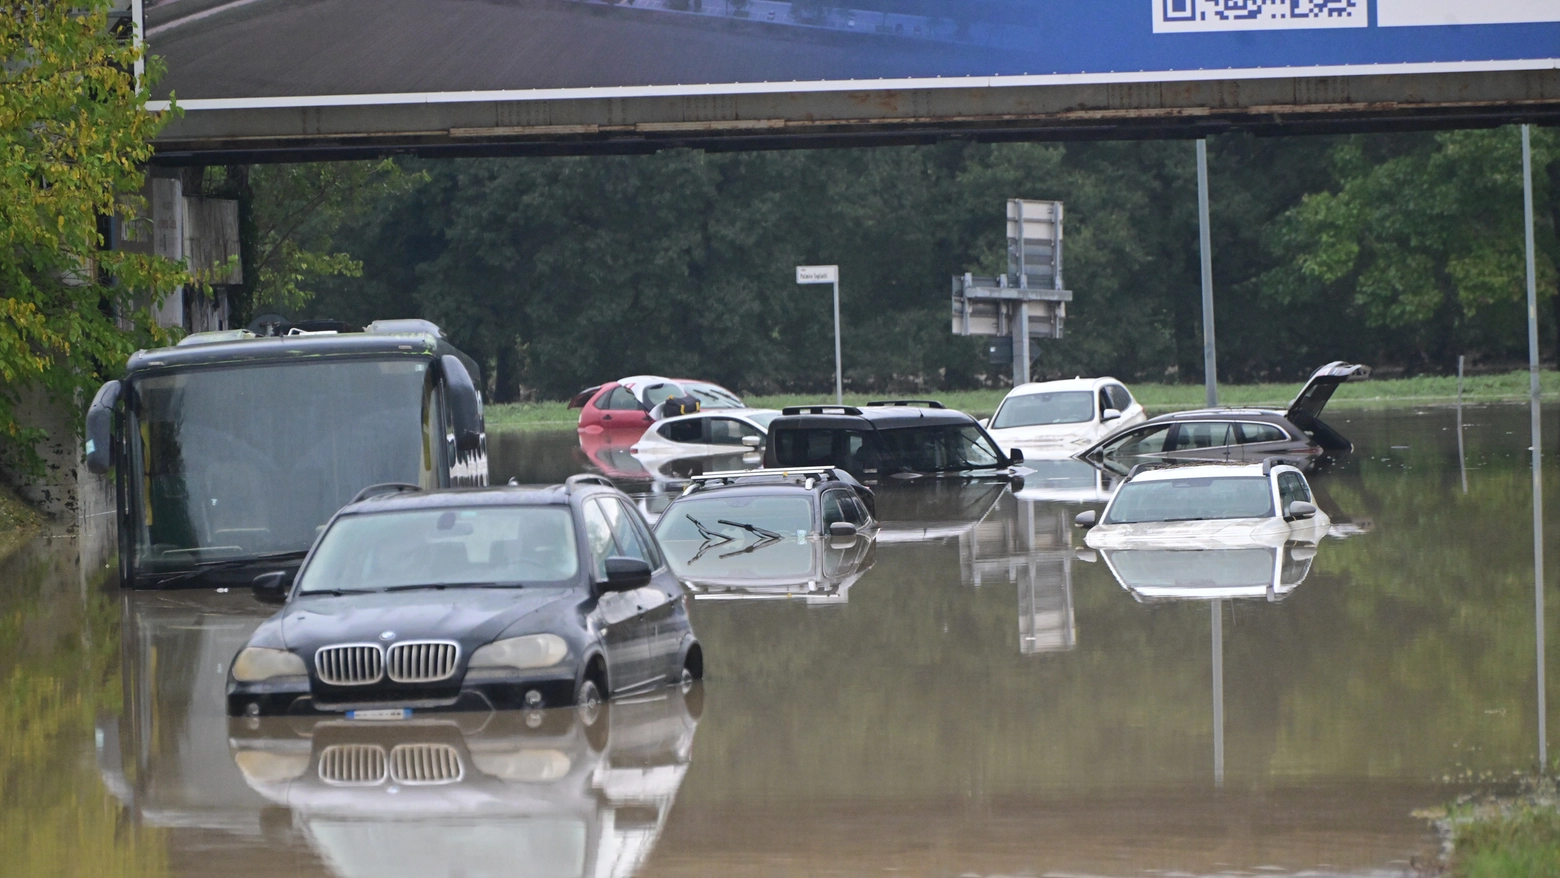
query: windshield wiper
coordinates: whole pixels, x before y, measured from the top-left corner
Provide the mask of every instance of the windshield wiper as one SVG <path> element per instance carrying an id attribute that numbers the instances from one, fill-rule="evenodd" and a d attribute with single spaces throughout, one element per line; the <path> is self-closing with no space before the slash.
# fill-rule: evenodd
<path id="1" fill-rule="evenodd" d="M 766 536 L 741 549 L 726 553 L 718 556 L 718 558 L 724 560 L 738 555 L 750 553 L 762 548 L 776 544 L 784 538 L 776 534 L 775 536 Z"/>
<path id="2" fill-rule="evenodd" d="M 526 587 L 523 583 L 515 581 L 513 582 L 471 582 L 412 584 L 393 586 L 369 590 L 383 593 L 419 590 L 442 590 L 450 588 L 481 588 L 486 589 L 507 588 L 520 589 Z"/>
<path id="3" fill-rule="evenodd" d="M 161 587 L 171 583 L 198 577 L 206 574 L 225 570 L 242 569 L 243 567 L 270 562 L 301 559 L 307 554 L 308 550 L 292 550 L 281 552 L 269 553 L 243 558 L 215 560 L 196 562 L 191 569 L 157 581 L 156 586 Z"/>
<path id="4" fill-rule="evenodd" d="M 740 528 L 768 540 L 776 540 L 783 539 L 783 535 L 748 523 L 743 523 L 726 520 L 717 520 L 717 523 Z"/>
<path id="5" fill-rule="evenodd" d="M 733 540 L 736 538 L 726 535 L 717 533 L 711 530 L 697 519 L 690 515 L 685 514 L 685 518 L 692 522 L 700 534 L 707 542 L 712 542 L 716 544 L 722 544 Z"/>

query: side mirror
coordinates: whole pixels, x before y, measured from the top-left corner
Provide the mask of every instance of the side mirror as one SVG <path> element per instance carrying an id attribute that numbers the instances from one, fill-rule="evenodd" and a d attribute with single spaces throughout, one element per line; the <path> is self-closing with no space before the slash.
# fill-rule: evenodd
<path id="1" fill-rule="evenodd" d="M 605 560 L 606 579 L 605 591 L 630 591 L 644 586 L 650 583 L 652 576 L 652 571 L 648 563 L 641 559 L 613 555 Z"/>
<path id="2" fill-rule="evenodd" d="M 1122 418 L 1122 414 L 1119 410 L 1112 408 L 1103 411 L 1101 415 L 1101 422 L 1108 422 Z"/>
<path id="3" fill-rule="evenodd" d="M 1098 513 L 1094 510 L 1087 510 L 1075 516 L 1075 525 L 1084 528 L 1090 528 L 1096 525 L 1098 518 Z"/>
<path id="4" fill-rule="evenodd" d="M 90 405 L 86 417 L 85 450 L 85 462 L 89 472 L 99 475 L 107 473 L 112 463 L 112 437 L 115 407 L 121 394 L 122 384 L 116 380 L 111 380 L 102 385 Z"/>
<path id="5" fill-rule="evenodd" d="M 1081 547 L 1075 550 L 1075 557 L 1079 562 L 1094 563 L 1098 561 L 1098 554 L 1095 550 Z"/>
<path id="6" fill-rule="evenodd" d="M 259 602 L 269 604 L 282 604 L 286 601 L 295 573 L 291 571 L 273 571 L 261 574 L 254 579 L 251 586 L 252 595 Z"/>
<path id="7" fill-rule="evenodd" d="M 452 355 L 443 355 L 441 360 L 455 432 L 457 449 L 463 451 L 473 451 L 480 448 L 484 431 L 482 403 L 471 376 L 460 359 Z"/>
<path id="8" fill-rule="evenodd" d="M 1022 464 L 1025 460 L 1025 456 L 1021 449 L 1013 448 L 1015 449 L 1010 449 L 1009 455 L 1010 465 L 1015 465 Z"/>
<path id="9" fill-rule="evenodd" d="M 851 523 L 842 521 L 837 521 L 828 525 L 828 535 L 831 537 L 848 537 L 855 536 L 858 532 L 857 526 Z"/>
<path id="10" fill-rule="evenodd" d="M 741 444 L 749 448 L 758 448 L 762 443 L 762 437 L 751 435 L 741 437 Z"/>
<path id="11" fill-rule="evenodd" d="M 1317 508 L 1314 504 L 1303 501 L 1295 501 L 1289 504 L 1288 510 L 1288 514 L 1291 519 L 1298 519 L 1300 520 L 1312 518 L 1317 514 Z"/>

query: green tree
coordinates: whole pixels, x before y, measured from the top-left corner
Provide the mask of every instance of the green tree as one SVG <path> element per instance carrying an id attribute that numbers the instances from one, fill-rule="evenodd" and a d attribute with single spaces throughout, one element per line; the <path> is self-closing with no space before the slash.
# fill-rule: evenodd
<path id="1" fill-rule="evenodd" d="M 0 457 L 31 468 L 40 464 L 33 446 L 42 436 L 19 423 L 16 410 L 23 390 L 41 385 L 56 399 L 71 405 L 97 382 L 102 371 L 119 367 L 132 351 L 161 337 L 149 310 L 154 303 L 188 279 L 181 266 L 161 258 L 105 249 L 106 216 L 134 223 L 144 164 L 151 156 L 150 140 L 170 116 L 146 111 L 147 84 L 160 70 L 152 58 L 140 84 L 132 74 L 143 50 L 111 32 L 108 0 L 11 0 L 0 22 L 0 268 Z"/>

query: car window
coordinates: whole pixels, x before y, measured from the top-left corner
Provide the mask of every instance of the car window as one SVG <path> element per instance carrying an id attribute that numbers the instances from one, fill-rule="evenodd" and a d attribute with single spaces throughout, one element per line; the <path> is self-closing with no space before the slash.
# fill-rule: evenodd
<path id="1" fill-rule="evenodd" d="M 1244 422 L 1236 425 L 1237 432 L 1239 441 L 1244 444 L 1267 442 L 1283 441 L 1289 438 L 1286 432 L 1274 425 Z"/>
<path id="2" fill-rule="evenodd" d="M 1066 392 L 1032 393 L 1009 397 L 1002 404 L 991 423 L 993 429 L 1028 426 L 1038 426 L 1089 422 L 1094 419 L 1093 407 L 1093 395 L 1087 391 L 1064 391 Z"/>
<path id="3" fill-rule="evenodd" d="M 1294 549 L 1292 547 L 1283 549 L 1284 553 L 1280 578 L 1280 584 L 1291 587 L 1299 585 L 1306 578 L 1314 560 L 1314 555 L 1308 555 L 1303 558 L 1296 558 L 1293 554 Z"/>
<path id="4" fill-rule="evenodd" d="M 898 428 L 880 431 L 880 435 L 896 467 L 917 472 L 942 472 L 995 467 L 1000 465 L 1006 460 L 976 426 L 944 425 L 943 426 Z"/>
<path id="5" fill-rule="evenodd" d="M 822 466 L 834 464 L 833 447 L 835 430 L 826 429 L 799 429 L 789 430 L 781 429 L 773 438 L 776 462 L 782 466 Z"/>
<path id="6" fill-rule="evenodd" d="M 692 419 L 672 421 L 662 424 L 658 429 L 659 434 L 670 441 L 686 443 L 703 443 L 703 429 L 705 418 L 693 418 Z"/>
<path id="7" fill-rule="evenodd" d="M 584 503 L 583 514 L 588 548 L 591 554 L 594 574 L 599 579 L 605 579 L 605 560 L 618 553 L 611 526 L 606 516 L 595 501 Z"/>
<path id="8" fill-rule="evenodd" d="M 1278 483 L 1282 507 L 1286 512 L 1292 502 L 1312 502 L 1311 494 L 1305 481 L 1298 473 L 1285 471 L 1279 474 Z"/>
<path id="9" fill-rule="evenodd" d="M 1129 482 L 1120 488 L 1107 511 L 1106 524 L 1124 524 L 1148 522 L 1191 521 L 1268 517 L 1274 513 L 1269 478 L 1260 476 L 1242 477 L 1193 477 Z"/>
<path id="10" fill-rule="evenodd" d="M 423 509 L 342 516 L 323 534 L 318 549 L 300 578 L 299 591 L 369 591 L 396 586 L 513 583 L 528 585 L 562 583 L 576 575 L 579 563 L 572 520 L 567 510 L 544 507 L 479 507 L 452 509 Z"/>
<path id="11" fill-rule="evenodd" d="M 1179 451 L 1221 447 L 1235 444 L 1233 424 L 1229 422 L 1190 422 L 1177 425 L 1172 451 Z"/>
<path id="12" fill-rule="evenodd" d="M 755 427 L 735 418 L 709 418 L 709 444 L 741 446 L 743 438 L 747 436 L 760 437 L 762 433 Z"/>
<path id="13" fill-rule="evenodd" d="M 852 520 L 854 509 L 849 506 L 849 498 L 844 491 L 826 491 L 823 496 L 823 525 L 826 531 L 830 524 L 837 522 L 860 523 Z"/>
<path id="14" fill-rule="evenodd" d="M 1106 390 L 1112 403 L 1112 407 L 1123 413 L 1133 404 L 1133 399 L 1124 386 L 1114 384 L 1106 386 Z"/>
<path id="15" fill-rule="evenodd" d="M 1105 447 L 1107 453 L 1124 456 L 1148 455 L 1161 453 L 1167 450 L 1166 443 L 1170 434 L 1170 425 L 1160 425 L 1130 432 Z"/>
<path id="16" fill-rule="evenodd" d="M 641 406 L 631 390 L 623 386 L 618 386 L 609 393 L 604 403 L 600 404 L 598 408 L 611 411 L 630 410 L 640 410 Z"/>
<path id="17" fill-rule="evenodd" d="M 1100 388 L 1098 395 L 1098 411 L 1102 417 L 1105 410 L 1116 407 L 1112 404 L 1107 388 Z"/>
<path id="18" fill-rule="evenodd" d="M 659 566 L 657 557 L 650 548 L 645 534 L 635 527 L 631 517 L 637 514 L 615 499 L 599 499 L 591 502 L 599 506 L 609 526 L 616 548 L 615 555 L 642 560 L 654 567 Z"/>

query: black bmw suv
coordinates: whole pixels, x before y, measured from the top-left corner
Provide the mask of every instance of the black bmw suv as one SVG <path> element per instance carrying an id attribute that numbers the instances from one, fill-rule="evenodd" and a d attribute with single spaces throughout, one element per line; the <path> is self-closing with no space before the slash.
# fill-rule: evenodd
<path id="1" fill-rule="evenodd" d="M 508 487 L 421 492 L 412 486 L 380 486 L 385 492 L 349 503 L 332 518 L 289 585 L 283 573 L 263 575 L 254 583 L 257 598 L 286 600 L 282 609 L 262 624 L 231 662 L 227 692 L 231 715 L 336 713 L 359 719 L 401 719 L 428 710 L 477 710 L 592 705 L 607 697 L 679 683 L 691 686 L 703 673 L 702 651 L 689 625 L 685 594 L 642 516 L 628 498 L 601 477 L 585 475 L 541 492 Z"/>
<path id="2" fill-rule="evenodd" d="M 1024 461 L 1021 450 L 1003 451 L 973 417 L 931 400 L 887 400 L 870 402 L 865 406 L 816 405 L 787 407 L 770 425 L 764 463 L 765 467 L 837 466 L 868 485 L 892 478 L 912 478 L 925 475 L 1008 476 L 1012 467 Z"/>

